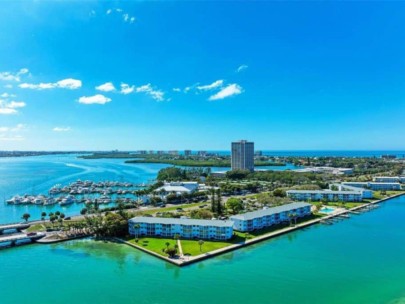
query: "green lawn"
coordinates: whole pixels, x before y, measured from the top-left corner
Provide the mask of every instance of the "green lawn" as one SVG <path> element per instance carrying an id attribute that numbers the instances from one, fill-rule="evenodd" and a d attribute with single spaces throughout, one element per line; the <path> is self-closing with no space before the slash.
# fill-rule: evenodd
<path id="1" fill-rule="evenodd" d="M 174 247 L 175 243 L 177 242 L 173 239 L 158 238 L 142 237 L 138 239 L 138 242 L 135 241 L 135 238 L 131 238 L 127 239 L 128 242 L 139 246 L 159 254 L 166 257 L 168 255 L 161 250 L 167 248 L 166 243 L 170 243 L 169 247 Z"/>
<path id="2" fill-rule="evenodd" d="M 152 215 L 156 213 L 161 212 L 173 211 L 177 209 L 178 208 L 183 208 L 181 209 L 196 207 L 206 204 L 209 204 L 206 202 L 200 202 L 198 203 L 184 204 L 172 206 L 173 207 L 164 207 L 156 209 L 150 210 L 145 210 L 137 211 L 136 210 L 135 215 L 145 215 L 147 214 Z"/>
<path id="3" fill-rule="evenodd" d="M 27 230 L 27 232 L 41 232 L 46 230 L 46 229 L 45 225 L 41 224 L 34 224 L 36 225 L 31 225 Z"/>
<path id="4" fill-rule="evenodd" d="M 181 243 L 184 255 L 188 255 L 195 256 L 212 251 L 233 245 L 244 241 L 244 238 L 241 237 L 237 235 L 235 235 L 231 240 L 225 241 L 212 241 L 204 240 L 204 244 L 201 247 L 201 252 L 200 250 L 200 246 L 198 242 L 198 240 L 185 240 L 181 239 Z"/>

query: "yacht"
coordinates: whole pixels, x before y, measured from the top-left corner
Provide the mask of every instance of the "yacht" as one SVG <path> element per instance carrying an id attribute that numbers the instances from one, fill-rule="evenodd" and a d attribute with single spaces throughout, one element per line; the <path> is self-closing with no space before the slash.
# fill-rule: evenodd
<path id="1" fill-rule="evenodd" d="M 64 205 L 68 205 L 72 204 L 76 201 L 74 196 L 70 195 L 67 195 L 66 197 L 62 199 L 63 200 L 59 203 L 62 207 Z"/>

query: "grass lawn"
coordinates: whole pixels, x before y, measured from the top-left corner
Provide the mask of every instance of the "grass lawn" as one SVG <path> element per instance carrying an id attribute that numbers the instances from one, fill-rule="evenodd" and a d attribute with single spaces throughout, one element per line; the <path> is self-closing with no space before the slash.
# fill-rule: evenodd
<path id="1" fill-rule="evenodd" d="M 41 232 L 46 230 L 46 228 L 44 224 L 34 224 L 36 225 L 31 225 L 27 230 L 27 232 Z"/>
<path id="2" fill-rule="evenodd" d="M 205 204 L 209 204 L 206 202 L 200 202 L 198 203 L 184 204 L 172 206 L 173 207 L 164 207 L 156 209 L 149 210 L 145 209 L 147 210 L 136 211 L 135 214 L 136 215 L 143 215 L 147 214 L 152 215 L 157 213 L 160 212 L 174 211 L 175 210 L 178 208 L 186 209 L 187 208 L 197 207 Z"/>
<path id="3" fill-rule="evenodd" d="M 225 241 L 212 241 L 204 240 L 204 244 L 201 247 L 201 252 L 200 249 L 200 245 L 198 244 L 198 240 L 187 240 L 181 239 L 181 243 L 184 255 L 188 254 L 192 256 L 196 256 L 201 254 L 219 249 L 235 244 L 245 241 L 244 237 L 240 237 L 239 235 L 235 235 L 231 240 Z"/>
<path id="4" fill-rule="evenodd" d="M 135 238 L 131 238 L 127 239 L 128 242 L 139 246 L 159 254 L 160 255 L 167 257 L 167 254 L 162 251 L 162 249 L 166 249 L 167 248 L 166 243 L 170 243 L 169 247 L 174 247 L 175 243 L 176 245 L 176 240 L 173 239 L 159 238 L 142 237 L 138 239 L 138 242 L 135 241 Z"/>

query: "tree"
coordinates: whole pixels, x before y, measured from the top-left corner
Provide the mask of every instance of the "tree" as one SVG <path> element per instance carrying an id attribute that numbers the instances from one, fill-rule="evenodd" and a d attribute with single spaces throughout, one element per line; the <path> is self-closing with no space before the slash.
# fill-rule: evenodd
<path id="1" fill-rule="evenodd" d="M 41 215 L 41 220 L 44 221 L 46 216 L 47 216 L 47 213 L 46 212 L 42 212 Z"/>
<path id="2" fill-rule="evenodd" d="M 65 214 L 63 213 L 61 213 L 59 217 L 61 217 L 59 218 L 63 220 L 65 218 Z"/>
<path id="3" fill-rule="evenodd" d="M 50 216 L 50 222 L 52 223 L 52 227 L 57 218 L 56 216 L 52 214 L 52 216 Z"/>
<path id="4" fill-rule="evenodd" d="M 232 210 L 232 213 L 235 214 L 236 214 L 243 210 L 243 202 L 241 199 L 232 197 L 233 198 L 229 198 L 226 203 L 226 208 Z"/>
<path id="5" fill-rule="evenodd" d="M 138 239 L 139 231 L 140 228 L 140 224 L 135 224 L 134 226 L 135 234 L 135 238 Z"/>
<path id="6" fill-rule="evenodd" d="M 222 215 L 223 211 L 222 208 L 222 204 L 221 200 L 222 201 L 221 191 L 219 188 L 217 191 L 217 204 L 216 209 L 218 210 L 216 210 L 218 215 Z"/>
<path id="7" fill-rule="evenodd" d="M 22 219 L 24 219 L 27 223 L 28 221 L 28 219 L 32 216 L 28 213 L 24 213 L 22 217 Z"/>
<path id="8" fill-rule="evenodd" d="M 202 246 L 204 243 L 204 241 L 203 240 L 199 240 L 198 243 L 200 247 L 200 252 L 202 252 Z"/>
<path id="9" fill-rule="evenodd" d="M 82 210 L 81 208 L 80 214 L 83 215 L 87 214 L 88 210 L 87 208 L 83 208 Z"/>
<path id="10" fill-rule="evenodd" d="M 56 216 L 60 216 L 61 212 L 60 211 L 56 211 L 55 214 Z"/>
<path id="11" fill-rule="evenodd" d="M 250 173 L 250 171 L 249 170 L 245 170 L 235 169 L 237 170 L 233 170 L 226 172 L 226 177 L 229 179 L 245 179 Z"/>
<path id="12" fill-rule="evenodd" d="M 273 195 L 277 197 L 286 197 L 286 192 L 284 190 L 280 189 L 276 189 L 273 191 Z"/>
<path id="13" fill-rule="evenodd" d="M 215 197 L 215 189 L 211 189 L 211 211 L 214 213 L 216 213 L 217 209 Z"/>
<path id="14" fill-rule="evenodd" d="M 172 258 L 175 257 L 176 253 L 177 253 L 177 249 L 175 248 L 167 248 L 165 251 L 169 256 L 170 257 Z"/>
<path id="15" fill-rule="evenodd" d="M 167 248 L 168 249 L 170 245 L 169 241 L 168 243 L 167 241 L 165 244 Z"/>

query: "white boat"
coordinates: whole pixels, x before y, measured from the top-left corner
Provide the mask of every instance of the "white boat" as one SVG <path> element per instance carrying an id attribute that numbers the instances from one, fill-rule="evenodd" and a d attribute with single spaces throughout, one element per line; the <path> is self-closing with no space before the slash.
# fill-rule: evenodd
<path id="1" fill-rule="evenodd" d="M 56 200 L 53 198 L 47 198 L 44 203 L 44 205 L 51 205 L 56 204 Z"/>
<path id="2" fill-rule="evenodd" d="M 62 200 L 59 204 L 62 206 L 65 205 L 69 205 L 75 203 L 75 201 L 76 201 L 74 196 L 70 195 L 69 195 L 64 198 Z"/>

